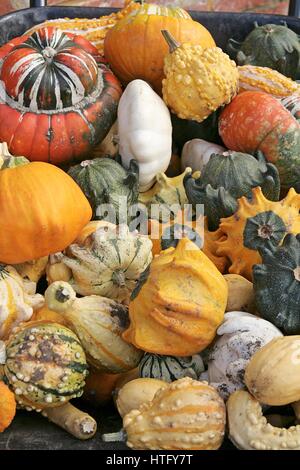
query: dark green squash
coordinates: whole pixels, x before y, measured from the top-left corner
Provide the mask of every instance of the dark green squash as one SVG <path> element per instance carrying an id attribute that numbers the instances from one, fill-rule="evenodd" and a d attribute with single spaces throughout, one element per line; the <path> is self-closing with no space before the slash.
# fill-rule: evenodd
<path id="1" fill-rule="evenodd" d="M 204 204 L 204 210 L 208 220 L 208 225 L 210 230 L 214 230 L 218 228 L 221 218 L 228 217 L 232 215 L 237 209 L 238 204 L 237 201 L 241 196 L 252 197 L 252 188 L 260 186 L 265 196 L 270 200 L 276 201 L 279 199 L 280 187 L 280 183 L 278 171 L 274 165 L 266 162 L 262 152 L 257 152 L 257 158 L 251 155 L 238 152 L 229 151 L 222 154 L 213 154 L 204 168 L 200 177 L 196 180 L 188 173 L 184 179 L 184 185 L 189 202 L 195 206 L 197 204 Z"/>
<path id="2" fill-rule="evenodd" d="M 300 234 L 296 235 L 288 234 L 285 238 L 282 245 L 277 247 L 270 243 L 270 244 L 259 251 L 262 257 L 262 264 L 255 265 L 253 268 L 253 283 L 255 295 L 256 306 L 261 317 L 271 322 L 280 329 L 287 335 L 300 334 Z"/>
<path id="3" fill-rule="evenodd" d="M 100 205 L 105 204 L 111 204 L 115 210 L 116 216 L 116 220 L 112 220 L 113 223 L 119 223 L 119 208 L 122 214 L 122 206 L 120 209 L 120 204 L 126 204 L 128 212 L 131 206 L 137 203 L 139 191 L 138 180 L 138 166 L 135 160 L 132 160 L 128 170 L 124 169 L 119 162 L 111 158 L 96 158 L 96 159 L 84 161 L 70 168 L 68 173 L 76 182 L 79 185 L 89 201 L 93 210 L 93 219 L 98 220 L 103 218 L 105 214 L 102 213 Z M 125 219 L 122 223 L 128 223 Z M 125 198 L 121 203 L 121 198 Z"/>
<path id="4" fill-rule="evenodd" d="M 198 379 L 200 375 L 204 370 L 203 362 L 201 356 L 197 355 L 185 357 L 180 357 L 168 356 L 145 353 L 139 365 L 139 375 L 143 378 L 154 378 L 168 382 L 172 382 L 186 376 Z"/>
<path id="5" fill-rule="evenodd" d="M 243 65 L 247 64 L 272 68 L 293 79 L 298 78 L 300 70 L 299 66 L 300 54 L 300 47 L 299 36 L 285 25 L 268 24 L 260 26 L 255 21 L 253 29 L 243 42 L 239 42 L 232 39 L 229 40 L 227 48 L 230 55 L 234 58 L 238 65 Z"/>

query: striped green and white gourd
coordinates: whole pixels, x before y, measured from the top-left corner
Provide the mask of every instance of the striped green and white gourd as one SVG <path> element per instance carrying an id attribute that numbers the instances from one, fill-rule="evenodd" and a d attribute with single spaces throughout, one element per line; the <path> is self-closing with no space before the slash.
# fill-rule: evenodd
<path id="1" fill-rule="evenodd" d="M 14 392 L 19 405 L 33 409 L 59 406 L 73 398 L 81 396 L 85 385 L 85 378 L 88 373 L 88 368 L 84 351 L 78 338 L 70 329 L 56 323 L 38 322 L 30 322 L 23 327 L 10 337 L 6 349 L 6 362 L 4 368 L 5 376 Z"/>
<path id="2" fill-rule="evenodd" d="M 204 365 L 201 356 L 197 355 L 185 357 L 180 357 L 168 356 L 145 353 L 139 365 L 139 375 L 143 378 L 153 378 L 166 381 L 167 382 L 172 382 L 186 376 L 197 379 L 204 370 Z"/>
<path id="3" fill-rule="evenodd" d="M 71 270 L 71 277 L 68 281 L 77 293 L 84 296 L 97 295 L 110 298 L 119 302 L 128 303 L 130 296 L 136 285 L 141 273 L 143 273 L 152 260 L 152 243 L 148 236 L 140 234 L 136 231 L 132 232 L 126 224 L 115 225 L 104 221 L 90 223 L 95 225 L 95 230 L 83 240 L 68 246 L 60 261 Z"/>
<path id="4" fill-rule="evenodd" d="M 1 77 L 4 81 L 7 94 L 21 106 L 28 108 L 32 111 L 43 110 L 57 110 L 77 105 L 81 100 L 96 88 L 98 80 L 98 67 L 95 59 L 88 53 L 73 42 L 68 35 L 57 29 L 45 28 L 34 33 L 23 43 L 15 48 L 5 59 L 1 72 Z"/>

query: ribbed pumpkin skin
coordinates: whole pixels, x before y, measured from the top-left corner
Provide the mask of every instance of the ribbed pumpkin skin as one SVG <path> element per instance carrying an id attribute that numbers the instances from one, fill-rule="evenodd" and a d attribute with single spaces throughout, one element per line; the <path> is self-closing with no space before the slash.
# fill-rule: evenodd
<path id="1" fill-rule="evenodd" d="M 131 206 L 137 203 L 138 199 L 138 166 L 133 159 L 129 170 L 124 169 L 117 161 L 109 158 L 96 158 L 96 159 L 84 161 L 77 165 L 71 167 L 68 173 L 78 184 L 88 199 L 93 209 L 93 219 L 101 218 L 101 212 L 97 213 L 97 208 L 101 208 L 101 204 L 112 204 L 116 212 L 116 223 L 119 219 L 119 212 L 121 205 L 120 198 L 122 198 L 122 204 L 126 203 L 129 211 Z"/>
<path id="2" fill-rule="evenodd" d="M 299 124 L 277 99 L 267 93 L 252 91 L 248 91 L 242 93 L 235 97 L 229 105 L 225 107 L 221 114 L 219 122 L 219 131 L 226 147 L 232 150 L 248 153 L 252 153 L 258 150 L 262 151 L 268 161 L 275 164 L 279 172 L 282 188 L 286 190 L 293 186 L 296 190 L 300 190 L 300 128 Z"/>
<path id="3" fill-rule="evenodd" d="M 168 52 L 168 47 L 162 35 L 160 30 L 168 30 L 180 43 L 187 42 L 194 44 L 199 44 L 203 47 L 214 47 L 215 43 L 209 32 L 200 24 L 192 20 L 189 14 L 180 8 L 176 7 L 171 8 L 150 4 L 142 4 L 139 9 L 134 11 L 117 23 L 106 35 L 104 43 L 104 54 L 118 78 L 125 84 L 135 79 L 142 79 L 150 83 L 157 92 L 161 92 L 164 62 L 164 58 Z"/>
<path id="4" fill-rule="evenodd" d="M 260 152 L 257 159 L 251 155 L 232 151 L 228 151 L 221 154 L 213 153 L 204 167 L 199 179 L 193 179 L 190 174 L 185 176 L 184 184 L 189 201 L 192 205 L 200 204 L 204 204 L 204 209 L 210 230 L 215 230 L 219 227 L 220 218 L 232 215 L 238 207 L 237 199 L 243 196 L 252 197 L 251 189 L 260 185 L 264 194 L 270 199 L 275 201 L 279 199 L 280 185 L 278 171 L 274 165 L 265 162 L 263 155 Z"/>
<path id="5" fill-rule="evenodd" d="M 85 382 L 85 377 L 87 373 L 87 365 L 83 349 L 76 335 L 69 329 L 56 323 L 38 322 L 30 322 L 11 336 L 7 344 L 7 359 L 4 368 L 5 375 L 14 391 L 17 400 L 20 405 L 28 405 L 34 408 L 56 407 L 75 397 L 81 396 Z"/>
<path id="6" fill-rule="evenodd" d="M 260 403 L 277 406 L 289 404 L 299 400 L 300 396 L 300 384 L 299 380 L 300 366 L 299 356 L 300 348 L 300 335 L 286 336 L 274 339 L 253 355 L 246 369 L 245 378 L 245 383 L 249 391 Z"/>
<path id="7" fill-rule="evenodd" d="M 262 252 L 263 263 L 253 267 L 253 281 L 256 305 L 260 315 L 271 322 L 283 331 L 287 335 L 300 333 L 300 318 L 299 314 L 300 296 L 300 233 L 296 237 L 289 233 L 285 238 L 281 247 L 266 247 Z"/>
<path id="8" fill-rule="evenodd" d="M 65 34 L 52 28 L 46 28 L 34 33 L 31 37 L 25 36 L 16 39 L 0 48 L 0 57 L 3 61 L 0 67 L 1 86 L 0 113 L 0 141 L 8 142 L 11 153 L 25 156 L 31 160 L 40 160 L 58 164 L 68 161 L 79 160 L 88 154 L 93 147 L 105 137 L 116 118 L 117 105 L 121 92 L 120 85 L 110 70 L 99 59 L 97 50 L 87 41 L 79 36 Z"/>
<path id="9" fill-rule="evenodd" d="M 0 171 L 0 216 L 2 227 L 5 227 L 5 236 L 0 237 L 0 259 L 2 263 L 14 264 L 36 259 L 62 250 L 72 242 L 91 218 L 92 212 L 88 202 L 78 185 L 67 175 L 61 170 L 49 164 L 41 162 L 35 162 L 12 168 L 8 168 Z"/>
<path id="10" fill-rule="evenodd" d="M 123 338 L 137 347 L 145 351 L 157 354 L 177 356 L 189 356 L 197 353 L 206 348 L 211 342 L 216 334 L 216 330 L 222 321 L 227 301 L 227 283 L 214 265 L 195 244 L 183 237 L 179 242 L 176 248 L 170 248 L 161 252 L 159 256 L 155 257 L 150 266 L 150 270 L 141 276 L 139 284 L 133 292 L 129 306 L 130 326 L 123 334 Z"/>
<path id="11" fill-rule="evenodd" d="M 152 378 L 166 381 L 170 383 L 187 375 L 196 379 L 199 377 L 200 373 L 204 371 L 204 366 L 200 355 L 196 355 L 188 357 L 180 357 L 156 355 L 147 353 L 146 352 L 139 365 L 139 371 L 140 377 L 147 378 Z"/>
<path id="12" fill-rule="evenodd" d="M 252 282 L 252 269 L 255 264 L 259 264 L 261 260 L 260 250 L 264 249 L 269 243 L 274 246 L 280 245 L 287 233 L 291 233 L 295 234 L 300 233 L 300 217 L 299 213 L 300 205 L 300 195 L 296 193 L 293 189 L 290 189 L 285 199 L 275 202 L 267 200 L 262 193 L 261 189 L 258 187 L 252 190 L 252 197 L 250 201 L 244 197 L 239 199 L 239 203 L 238 210 L 230 217 L 222 219 L 219 228 L 215 233 L 216 237 L 216 252 L 218 256 L 224 256 L 230 260 L 229 273 L 240 274 Z"/>
<path id="13" fill-rule="evenodd" d="M 216 450 L 221 446 L 225 430 L 226 415 L 224 402 L 218 394 L 216 390 L 205 382 L 199 382 L 186 377 L 175 382 L 157 392 L 152 402 L 142 404 L 138 410 L 133 410 L 125 416 L 123 423 L 128 437 L 127 446 L 137 450 L 151 449 L 156 450 Z"/>

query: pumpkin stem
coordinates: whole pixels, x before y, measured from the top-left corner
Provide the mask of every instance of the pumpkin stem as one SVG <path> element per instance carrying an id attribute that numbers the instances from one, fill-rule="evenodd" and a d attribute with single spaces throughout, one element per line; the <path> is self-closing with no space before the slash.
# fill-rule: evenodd
<path id="1" fill-rule="evenodd" d="M 20 166 L 25 165 L 29 163 L 29 160 L 24 157 L 16 157 L 10 156 L 12 157 L 4 157 L 4 161 L 1 167 L 1 170 L 9 168 L 14 168 Z"/>
<path id="2" fill-rule="evenodd" d="M 51 62 L 52 64 L 53 59 L 57 53 L 57 51 L 53 48 L 49 46 L 42 51 L 42 55 L 46 62 L 50 64 Z"/>
<path id="3" fill-rule="evenodd" d="M 167 30 L 161 30 L 161 32 L 169 47 L 170 54 L 171 53 L 173 53 L 180 45 Z"/>

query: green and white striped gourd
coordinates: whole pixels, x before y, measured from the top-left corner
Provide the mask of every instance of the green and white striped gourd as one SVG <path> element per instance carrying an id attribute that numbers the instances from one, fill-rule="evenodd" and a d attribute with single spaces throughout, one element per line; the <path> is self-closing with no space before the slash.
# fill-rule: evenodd
<path id="1" fill-rule="evenodd" d="M 197 379 L 204 370 L 204 365 L 201 356 L 197 355 L 185 357 L 180 357 L 168 356 L 145 353 L 139 365 L 139 375 L 143 378 L 153 378 L 166 381 L 167 382 L 172 382 L 186 376 Z"/>

